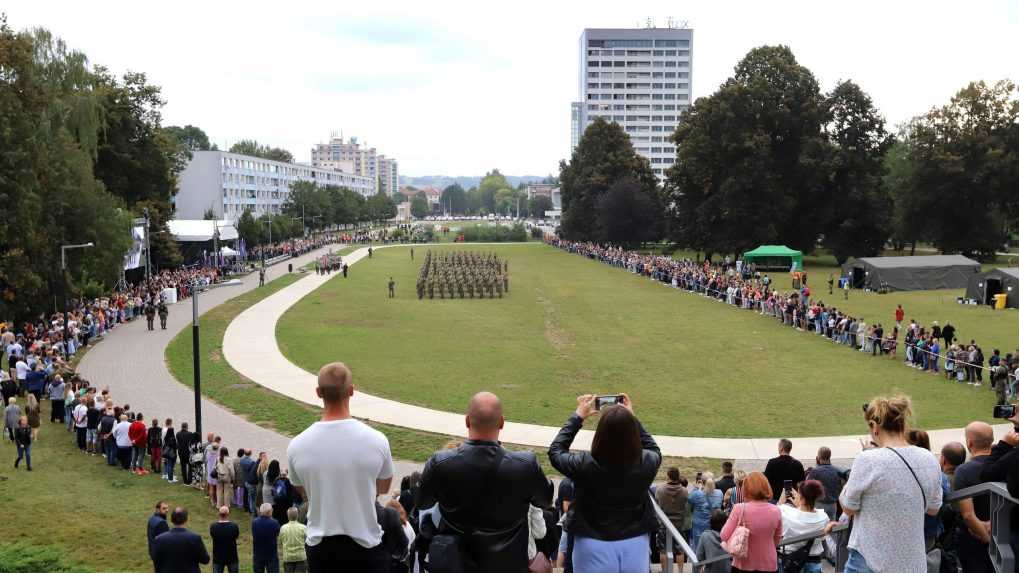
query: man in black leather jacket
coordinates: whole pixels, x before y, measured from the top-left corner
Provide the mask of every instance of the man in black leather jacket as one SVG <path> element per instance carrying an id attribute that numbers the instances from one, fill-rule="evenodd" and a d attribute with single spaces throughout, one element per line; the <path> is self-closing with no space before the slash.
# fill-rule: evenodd
<path id="1" fill-rule="evenodd" d="M 992 449 L 992 453 L 984 465 L 980 477 L 984 482 L 1005 482 L 1009 493 L 1014 497 L 1019 496 L 1019 416 L 1010 419 L 1017 427 L 1004 436 Z M 1012 508 L 1010 521 L 1011 531 L 1011 545 L 1015 553 L 1019 556 L 1019 507 Z"/>
<path id="2" fill-rule="evenodd" d="M 471 561 L 466 570 L 488 573 L 520 573 L 526 571 L 528 565 L 527 548 L 529 535 L 527 521 L 529 503 L 542 508 L 551 502 L 552 489 L 532 452 L 511 452 L 503 449 L 498 440 L 504 421 L 501 402 L 497 396 L 488 392 L 480 392 L 471 399 L 466 419 L 468 438 L 459 448 L 436 452 L 424 466 L 415 506 L 423 511 L 438 502 L 441 515 L 438 534 L 459 534 Z"/>

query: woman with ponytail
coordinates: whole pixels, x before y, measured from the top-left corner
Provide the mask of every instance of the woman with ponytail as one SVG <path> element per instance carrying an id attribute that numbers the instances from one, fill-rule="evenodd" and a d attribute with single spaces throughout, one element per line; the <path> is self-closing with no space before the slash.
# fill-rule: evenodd
<path id="1" fill-rule="evenodd" d="M 849 478 L 841 494 L 840 499 L 844 512 L 852 517 L 854 522 L 849 543 L 850 553 L 844 573 L 926 573 L 927 566 L 924 531 L 924 515 L 936 515 L 942 503 L 942 494 L 939 463 L 930 451 L 910 444 L 908 440 L 909 421 L 912 414 L 910 399 L 901 395 L 890 398 L 876 398 L 864 407 L 864 415 L 869 431 L 864 451 L 855 459 Z"/>

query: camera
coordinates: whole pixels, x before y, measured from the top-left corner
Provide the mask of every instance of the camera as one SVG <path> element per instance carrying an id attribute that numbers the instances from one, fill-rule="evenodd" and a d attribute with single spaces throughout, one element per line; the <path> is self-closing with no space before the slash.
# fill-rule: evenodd
<path id="1" fill-rule="evenodd" d="M 993 417 L 997 419 L 1008 419 L 1013 418 L 1016 414 L 1016 405 L 996 405 L 993 409 Z"/>
<path id="2" fill-rule="evenodd" d="M 601 395 L 595 397 L 595 409 L 600 410 L 604 406 L 622 404 L 625 398 L 621 395 Z"/>

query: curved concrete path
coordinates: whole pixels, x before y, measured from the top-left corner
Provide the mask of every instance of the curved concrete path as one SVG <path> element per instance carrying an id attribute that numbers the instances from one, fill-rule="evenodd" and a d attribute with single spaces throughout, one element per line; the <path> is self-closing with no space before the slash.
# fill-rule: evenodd
<path id="1" fill-rule="evenodd" d="M 130 404 L 133 411 L 142 413 L 149 417 L 172 418 L 177 429 L 184 420 L 194 429 L 194 395 L 191 388 L 179 383 L 169 372 L 164 358 L 166 347 L 174 337 L 191 323 L 193 297 L 171 305 L 167 329 L 147 332 L 144 320 L 136 320 L 116 327 L 86 353 L 76 369 L 81 375 L 99 387 L 108 386 L 117 404 Z M 222 436 L 227 447 L 232 451 L 239 447 L 249 448 L 257 452 L 266 451 L 272 459 L 277 459 L 286 466 L 286 449 L 291 438 L 248 421 L 214 402 L 203 398 L 203 429 Z M 228 300 L 258 287 L 258 272 L 243 277 L 241 285 L 210 290 L 200 295 L 199 304 L 202 313 Z M 289 259 L 267 268 L 266 282 L 287 274 L 287 264 L 293 264 L 295 270 L 331 249 L 338 250 L 342 246 L 332 245 L 293 259 Z M 397 472 L 400 477 L 420 468 L 419 464 L 397 462 Z M 294 283 L 301 284 L 307 277 Z"/>
<path id="2" fill-rule="evenodd" d="M 311 405 L 320 405 L 320 399 L 315 395 L 316 376 L 289 362 L 281 352 L 275 338 L 276 324 L 287 309 L 326 282 L 339 276 L 335 275 L 312 275 L 277 292 L 239 314 L 226 330 L 223 343 L 224 355 L 232 367 L 253 381 L 279 393 Z M 424 407 L 402 403 L 356 391 L 350 408 L 356 417 L 428 432 L 464 437 L 466 432 L 463 414 L 440 411 Z M 737 439 L 661 436 L 655 435 L 656 440 L 666 456 L 726 458 L 750 461 L 767 459 L 776 455 L 777 438 Z M 810 459 L 820 446 L 832 448 L 834 459 L 852 459 L 860 450 L 859 436 L 844 436 L 799 438 L 793 439 L 795 455 Z M 508 422 L 501 435 L 503 442 L 546 448 L 559 430 L 554 427 Z M 961 428 L 930 431 L 932 446 L 937 450 L 945 443 L 953 441 L 965 442 Z M 575 443 L 575 448 L 586 449 L 590 447 L 593 431 L 582 430 Z M 367 256 L 367 248 L 361 248 L 343 258 L 351 266 Z M 995 426 L 996 435 L 1007 433 L 1010 425 Z M 511 405 L 506 413 L 512 418 L 513 413 Z"/>

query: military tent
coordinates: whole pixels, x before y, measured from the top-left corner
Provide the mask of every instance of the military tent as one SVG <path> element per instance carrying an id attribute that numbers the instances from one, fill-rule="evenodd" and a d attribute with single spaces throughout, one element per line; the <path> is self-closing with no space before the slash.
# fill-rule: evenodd
<path id="1" fill-rule="evenodd" d="M 1007 294 L 1006 306 L 1010 308 L 1019 308 L 1019 268 L 996 268 L 971 276 L 966 291 L 966 298 L 976 300 L 980 304 L 992 305 L 996 294 Z"/>
<path id="2" fill-rule="evenodd" d="M 934 255 L 926 256 L 871 257 L 852 260 L 843 265 L 844 276 L 848 278 L 852 287 L 879 290 L 883 287 L 895 291 L 927 290 L 936 289 L 957 289 L 966 288 L 971 277 L 980 272 L 981 268 L 978 262 L 961 255 Z"/>

